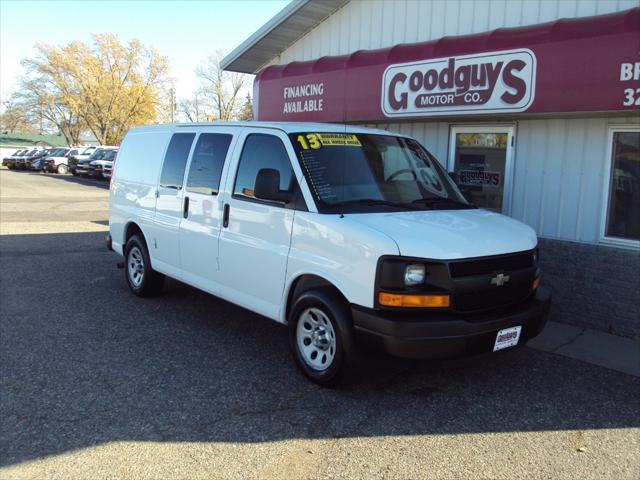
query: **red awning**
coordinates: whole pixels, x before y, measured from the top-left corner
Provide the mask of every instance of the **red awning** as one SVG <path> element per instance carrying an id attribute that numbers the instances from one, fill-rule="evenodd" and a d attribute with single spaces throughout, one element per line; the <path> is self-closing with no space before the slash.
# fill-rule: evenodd
<path id="1" fill-rule="evenodd" d="M 472 115 L 510 115 L 517 113 L 613 112 L 639 110 L 640 104 L 640 7 L 622 12 L 585 18 L 563 19 L 548 23 L 516 28 L 503 28 L 480 34 L 442 38 L 436 41 L 398 45 L 391 48 L 356 52 L 346 56 L 324 57 L 312 61 L 267 67 L 256 78 L 254 89 L 257 106 L 257 118 L 261 120 L 361 122 L 417 117 Z"/>

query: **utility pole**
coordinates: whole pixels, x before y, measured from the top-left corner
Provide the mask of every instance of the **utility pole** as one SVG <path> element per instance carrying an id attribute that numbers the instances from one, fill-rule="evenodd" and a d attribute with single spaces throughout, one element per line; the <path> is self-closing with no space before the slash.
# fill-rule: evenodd
<path id="1" fill-rule="evenodd" d="M 171 123 L 174 123 L 175 107 L 175 101 L 173 84 L 170 90 L 171 102 Z"/>

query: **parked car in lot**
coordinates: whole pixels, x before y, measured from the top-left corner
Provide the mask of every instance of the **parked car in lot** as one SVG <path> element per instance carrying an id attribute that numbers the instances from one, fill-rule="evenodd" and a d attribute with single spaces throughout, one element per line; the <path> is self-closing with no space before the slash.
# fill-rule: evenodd
<path id="1" fill-rule="evenodd" d="M 114 159 L 111 163 L 104 166 L 103 173 L 103 177 L 110 180 L 112 177 L 113 165 L 115 162 L 115 157 Z"/>
<path id="2" fill-rule="evenodd" d="M 540 284 L 536 234 L 530 227 L 511 218 L 471 205 L 436 159 L 413 138 L 380 130 L 325 124 L 252 122 L 248 123 L 167 125 L 131 129 L 123 139 L 110 189 L 108 246 L 124 257 L 125 277 L 131 292 L 142 297 L 160 293 L 165 274 L 289 326 L 289 345 L 297 364 L 307 377 L 320 384 L 332 384 L 357 364 L 358 345 L 364 343 L 401 357 L 445 358 L 482 352 L 494 352 L 521 344 L 541 333 L 550 307 L 550 291 Z"/>
<path id="3" fill-rule="evenodd" d="M 79 161 L 76 166 L 76 173 L 81 176 L 90 177 L 96 176 L 95 169 L 91 164 L 92 163 L 103 159 L 110 151 L 119 149 L 118 147 L 112 146 L 100 146 L 91 154 L 89 158 Z M 99 177 L 101 178 L 102 171 L 100 167 Z"/>
<path id="4" fill-rule="evenodd" d="M 53 150 L 51 149 L 44 149 L 25 159 L 25 169 L 35 171 L 41 170 L 42 159 L 50 152 Z"/>
<path id="5" fill-rule="evenodd" d="M 7 157 L 3 158 L 2 165 L 8 167 L 6 168 L 12 169 L 15 167 L 15 163 L 18 158 L 28 153 L 30 149 L 20 149 L 15 152 L 11 155 Z"/>
<path id="6" fill-rule="evenodd" d="M 27 153 L 18 157 L 15 162 L 14 168 L 18 169 L 23 170 L 27 169 L 27 160 L 31 160 L 31 159 L 36 157 L 39 153 L 43 151 L 42 147 L 35 147 L 27 152 Z"/>
<path id="7" fill-rule="evenodd" d="M 68 163 L 69 170 L 73 175 L 77 175 L 76 167 L 79 162 L 83 160 L 87 160 L 95 151 L 95 150 L 99 148 L 98 146 L 89 146 L 77 154 L 69 156 Z"/>
<path id="8" fill-rule="evenodd" d="M 92 161 L 89 165 L 90 169 L 87 175 L 99 179 L 110 178 L 113 162 L 116 157 L 118 150 L 114 149 L 112 150 L 108 150 L 101 159 L 96 160 Z M 106 176 L 107 168 L 108 170 L 108 177 Z"/>
<path id="9" fill-rule="evenodd" d="M 68 160 L 70 156 L 78 154 L 79 149 L 75 147 L 64 148 L 60 148 L 53 151 L 43 160 L 43 171 L 48 172 L 54 172 L 60 174 L 66 174 L 68 171 Z"/>

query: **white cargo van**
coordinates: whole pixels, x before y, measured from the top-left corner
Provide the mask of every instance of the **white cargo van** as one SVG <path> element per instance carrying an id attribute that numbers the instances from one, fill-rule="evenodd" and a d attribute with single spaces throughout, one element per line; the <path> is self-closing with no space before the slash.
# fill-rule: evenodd
<path id="1" fill-rule="evenodd" d="M 521 344 L 538 334 L 544 326 L 550 302 L 550 292 L 540 285 L 535 232 L 524 224 L 497 213 L 469 205 L 447 173 L 424 147 L 409 137 L 378 130 L 327 124 L 251 122 L 152 126 L 130 130 L 122 142 L 111 184 L 108 246 L 125 258 L 126 281 L 135 295 L 150 296 L 160 292 L 165 274 L 289 326 L 291 351 L 303 373 L 320 384 L 331 384 L 353 368 L 359 344 L 366 344 L 401 357 L 443 358 L 496 350 Z"/>

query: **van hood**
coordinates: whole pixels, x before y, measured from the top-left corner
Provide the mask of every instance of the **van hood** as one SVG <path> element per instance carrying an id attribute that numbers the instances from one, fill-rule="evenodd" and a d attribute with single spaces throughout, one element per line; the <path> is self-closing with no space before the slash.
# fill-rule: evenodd
<path id="1" fill-rule="evenodd" d="M 384 213 L 355 214 L 347 215 L 350 220 L 367 226 L 391 237 L 397 244 L 401 255 L 406 256 L 444 260 L 505 254 L 533 249 L 537 244 L 537 238 L 534 230 L 521 222 L 497 213 L 481 209 L 467 210 L 438 210 Z"/>

